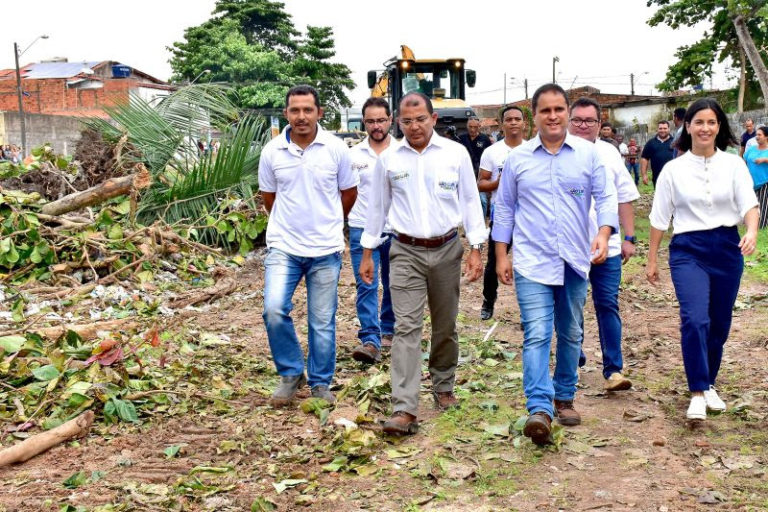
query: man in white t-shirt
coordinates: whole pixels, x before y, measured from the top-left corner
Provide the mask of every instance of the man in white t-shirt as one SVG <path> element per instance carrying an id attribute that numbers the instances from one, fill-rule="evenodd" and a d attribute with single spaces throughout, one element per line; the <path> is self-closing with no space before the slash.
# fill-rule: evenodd
<path id="1" fill-rule="evenodd" d="M 523 134 L 526 126 L 525 117 L 520 106 L 506 105 L 500 110 L 503 138 L 485 150 L 481 156 L 478 180 L 478 188 L 481 193 L 491 193 L 490 202 L 490 226 L 492 230 L 494 205 L 502 169 L 509 153 L 524 141 Z M 483 301 L 481 311 L 481 320 L 487 320 L 493 317 L 498 287 L 498 278 L 496 272 L 495 246 L 489 234 L 489 242 L 488 257 L 484 271 L 483 290 Z M 512 246 L 510 241 L 508 248 Z"/>
<path id="2" fill-rule="evenodd" d="M 606 380 L 605 389 L 609 391 L 628 390 L 633 384 L 622 374 L 623 362 L 621 347 L 622 327 L 619 311 L 618 296 L 622 263 L 626 263 L 635 252 L 634 222 L 632 201 L 639 199 L 639 193 L 624 165 L 622 158 L 611 144 L 598 139 L 598 123 L 601 118 L 600 107 L 592 98 L 583 97 L 576 100 L 572 105 L 569 126 L 570 133 L 595 143 L 595 148 L 617 190 L 619 222 L 624 231 L 624 240 L 620 241 L 620 233 L 615 233 L 610 237 L 608 256 L 603 264 L 592 264 L 589 275 L 593 299 L 598 325 L 603 361 L 603 375 Z M 590 237 L 595 236 L 598 230 L 596 213 L 593 206 L 590 212 Z"/>
<path id="3" fill-rule="evenodd" d="M 270 214 L 266 235 L 268 252 L 265 260 L 264 319 L 273 359 L 282 381 L 270 399 L 273 406 L 284 406 L 292 401 L 300 387 L 308 383 L 313 397 L 321 398 L 331 403 L 336 400 L 329 388 L 335 371 L 336 349 L 335 317 L 338 299 L 337 290 L 344 246 L 343 221 L 354 204 L 357 194 L 358 176 L 351 168 L 348 149 L 345 143 L 319 126 L 318 121 L 323 115 L 316 89 L 300 84 L 287 92 L 285 114 L 289 125 L 262 149 L 259 165 L 259 187 L 266 209 Z M 304 356 L 291 317 L 293 293 L 303 276 L 306 282 L 308 334 L 307 377 L 304 373 Z"/>
<path id="4" fill-rule="evenodd" d="M 359 275 L 359 269 L 363 253 L 363 249 L 360 240 L 365 227 L 372 185 L 372 177 L 379 154 L 389 147 L 391 140 L 390 129 L 392 121 L 390 107 L 386 99 L 379 97 L 370 97 L 362 107 L 363 123 L 368 136 L 361 142 L 352 148 L 350 155 L 352 168 L 359 175 L 358 195 L 354 206 L 348 217 L 350 250 L 350 257 L 356 281 L 356 308 L 360 326 L 358 333 L 360 344 L 351 354 L 354 359 L 363 363 L 372 364 L 381 360 L 381 349 L 389 349 L 394 331 L 395 317 L 389 287 L 389 255 L 392 235 L 387 226 L 382 234 L 383 242 L 371 252 L 374 264 L 373 280 L 370 284 L 363 281 Z M 380 311 L 378 298 L 379 280 L 380 271 L 383 293 Z"/>

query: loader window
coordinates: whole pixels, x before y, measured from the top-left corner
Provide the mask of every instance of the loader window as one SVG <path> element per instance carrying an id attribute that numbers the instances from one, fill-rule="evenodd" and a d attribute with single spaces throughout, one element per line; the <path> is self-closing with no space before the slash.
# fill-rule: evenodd
<path id="1" fill-rule="evenodd" d="M 461 98 L 459 74 L 464 71 L 450 66 L 423 64 L 417 64 L 412 72 L 404 74 L 402 78 L 402 89 L 404 94 L 415 91 L 423 93 L 431 98 L 436 98 L 435 91 L 437 89 L 441 98 L 450 99 L 454 99 Z"/>

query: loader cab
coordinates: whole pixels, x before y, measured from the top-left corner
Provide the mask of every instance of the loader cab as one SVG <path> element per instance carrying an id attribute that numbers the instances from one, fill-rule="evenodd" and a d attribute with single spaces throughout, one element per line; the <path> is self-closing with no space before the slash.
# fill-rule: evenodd
<path id="1" fill-rule="evenodd" d="M 437 130 L 440 134 L 449 126 L 455 126 L 458 134 L 465 132 L 468 119 L 476 114 L 466 103 L 466 87 L 474 87 L 476 80 L 475 70 L 464 70 L 464 59 L 458 59 L 433 60 L 393 59 L 385 63 L 387 79 L 386 92 L 393 112 L 397 117 L 397 108 L 403 95 L 412 92 L 420 92 L 431 98 L 434 109 L 438 114 Z M 368 87 L 372 89 L 382 80 L 374 70 L 368 73 Z M 394 132 L 396 137 L 401 138 L 402 134 L 397 123 L 394 123 Z"/>

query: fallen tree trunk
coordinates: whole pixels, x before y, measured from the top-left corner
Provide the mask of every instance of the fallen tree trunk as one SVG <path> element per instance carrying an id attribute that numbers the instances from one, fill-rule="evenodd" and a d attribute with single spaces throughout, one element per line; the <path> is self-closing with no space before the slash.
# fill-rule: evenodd
<path id="1" fill-rule="evenodd" d="M 196 305 L 205 302 L 209 302 L 228 295 L 234 292 L 237 288 L 237 281 L 231 273 L 221 273 L 221 278 L 214 285 L 198 290 L 190 290 L 178 296 L 169 302 L 168 305 L 171 309 L 180 309 L 190 305 Z"/>
<path id="2" fill-rule="evenodd" d="M 20 462 L 23 462 L 57 445 L 74 438 L 79 438 L 88 434 L 94 419 L 94 415 L 93 411 L 89 410 L 77 417 L 49 431 L 40 433 L 25 440 L 15 445 L 0 451 L 0 467 Z"/>
<path id="3" fill-rule="evenodd" d="M 83 191 L 74 193 L 52 202 L 45 204 L 41 210 L 43 214 L 56 216 L 92 205 L 99 204 L 111 198 L 127 194 L 134 190 L 139 190 L 149 187 L 151 180 L 149 172 L 143 165 L 139 164 L 140 171 L 131 175 L 107 180 L 95 186 Z"/>

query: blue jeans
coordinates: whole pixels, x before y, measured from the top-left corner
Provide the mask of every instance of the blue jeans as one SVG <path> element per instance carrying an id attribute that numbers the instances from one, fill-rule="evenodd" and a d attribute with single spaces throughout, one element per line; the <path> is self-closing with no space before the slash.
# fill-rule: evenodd
<path id="1" fill-rule="evenodd" d="M 634 180 L 636 185 L 640 184 L 639 183 L 639 165 L 636 161 L 635 163 L 626 163 L 627 170 L 634 176 Z"/>
<path id="2" fill-rule="evenodd" d="M 618 293 L 621 279 L 622 263 L 621 254 L 606 259 L 604 263 L 591 266 L 589 277 L 592 287 L 592 295 L 598 326 L 603 362 L 603 375 L 607 380 L 613 372 L 622 372 L 623 364 L 621 344 L 622 336 L 622 325 L 619 313 Z"/>
<path id="3" fill-rule="evenodd" d="M 373 282 L 369 284 L 364 283 L 359 275 L 359 268 L 362 260 L 363 248 L 360 244 L 360 239 L 363 232 L 362 228 L 349 227 L 350 254 L 356 285 L 357 294 L 356 305 L 360 328 L 358 332 L 358 337 L 363 344 L 372 344 L 379 350 L 381 346 L 381 335 L 392 335 L 394 331 L 395 316 L 393 311 L 389 285 L 389 253 L 391 245 L 392 235 L 388 235 L 386 240 L 376 249 L 372 251 L 374 266 Z M 380 313 L 378 300 L 379 278 L 379 268 L 381 272 L 381 281 L 383 289 L 383 294 Z"/>
<path id="4" fill-rule="evenodd" d="M 264 319 L 271 351 L 278 374 L 282 376 L 296 376 L 304 374 L 304 356 L 290 314 L 293 308 L 292 297 L 301 277 L 305 278 L 307 291 L 308 333 L 307 377 L 310 386 L 330 385 L 335 370 L 336 350 L 336 328 L 335 317 L 338 299 L 337 291 L 342 259 L 340 252 L 316 258 L 295 256 L 274 248 L 269 250 L 265 260 Z"/>
<path id="5" fill-rule="evenodd" d="M 529 414 L 544 412 L 554 418 L 553 399 L 568 401 L 574 398 L 578 379 L 577 366 L 583 335 L 583 308 L 586 300 L 587 281 L 565 264 L 564 285 L 546 285 L 527 279 L 515 271 L 514 275 L 517 297 L 524 329 L 523 356 L 523 384 Z M 557 334 L 556 361 L 554 377 L 550 378 L 549 367 L 553 324 Z"/>
<path id="6" fill-rule="evenodd" d="M 710 230 L 683 233 L 673 236 L 669 246 L 669 259 L 671 276 L 680 307 L 682 356 L 690 392 L 703 391 L 714 385 L 720 368 L 724 345 L 729 335 L 732 318 L 732 312 L 737 296 L 744 263 L 738 244 L 740 239 L 737 227 L 721 227 Z"/>

